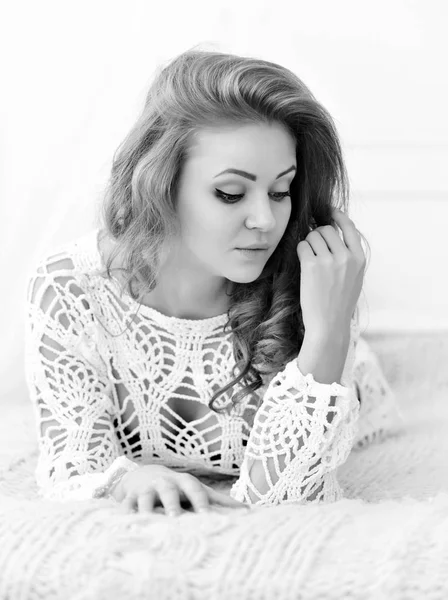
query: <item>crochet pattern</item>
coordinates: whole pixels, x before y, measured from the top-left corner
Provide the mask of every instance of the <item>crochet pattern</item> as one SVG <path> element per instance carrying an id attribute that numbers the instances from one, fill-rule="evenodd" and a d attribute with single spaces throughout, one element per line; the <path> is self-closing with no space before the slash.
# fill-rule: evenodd
<path id="1" fill-rule="evenodd" d="M 399 430 L 353 450 L 337 473 L 345 498 L 333 503 L 283 504 L 275 506 L 250 506 L 250 510 L 212 505 L 209 512 L 197 513 L 187 507 L 178 518 L 166 517 L 162 506 L 156 506 L 153 514 L 125 513 L 120 505 L 109 499 L 51 501 L 38 498 L 34 473 L 38 457 L 35 421 L 28 392 L 15 393 L 3 403 L 0 431 L 0 598 L 11 600 L 71 599 L 82 600 L 145 600 L 150 596 L 162 600 L 230 600 L 261 600 L 301 598 L 305 600 L 358 600 L 444 599 L 448 597 L 448 490 L 447 467 L 448 445 L 448 375 L 445 367 L 448 357 L 448 337 L 446 333 L 369 335 L 369 345 L 381 360 L 406 419 Z M 358 425 L 368 398 L 377 400 L 384 395 L 372 393 L 379 380 L 367 374 L 374 364 L 365 353 L 358 354 L 358 344 L 354 371 L 362 369 L 373 391 L 362 399 Z M 228 494 L 232 481 L 215 477 L 199 477 L 219 492 Z M 373 423 L 374 406 L 365 425 Z M 378 412 L 378 424 L 385 421 Z M 386 404 L 380 400 L 381 412 Z"/>
<path id="2" fill-rule="evenodd" d="M 359 346 L 363 352 L 357 360 L 359 333 L 356 310 L 352 321 L 350 343 L 340 385 L 315 382 L 312 374 L 301 374 L 296 357 L 254 394 L 250 394 L 229 413 L 216 414 L 207 407 L 211 395 L 228 382 L 234 363 L 231 333 L 223 332 L 227 314 L 200 320 L 190 320 L 167 316 L 145 305 L 140 306 L 127 294 L 120 295 L 118 283 L 94 273 L 103 267 L 97 245 L 98 229 L 42 258 L 30 274 L 27 301 L 25 352 L 25 372 L 36 419 L 40 452 L 35 476 L 42 496 L 48 499 L 92 499 L 105 484 L 115 465 L 124 455 L 138 465 L 152 463 L 198 475 L 236 479 L 229 494 L 246 504 L 269 505 L 294 502 L 335 501 L 343 495 L 335 472 L 346 460 L 352 448 L 390 429 L 396 416 L 394 396 L 365 341 Z M 250 477 L 255 465 L 263 467 L 262 487 L 256 487 Z M 241 388 L 237 385 L 218 399 L 222 406 L 231 405 L 231 396 Z M 356 394 L 360 390 L 361 408 Z"/>

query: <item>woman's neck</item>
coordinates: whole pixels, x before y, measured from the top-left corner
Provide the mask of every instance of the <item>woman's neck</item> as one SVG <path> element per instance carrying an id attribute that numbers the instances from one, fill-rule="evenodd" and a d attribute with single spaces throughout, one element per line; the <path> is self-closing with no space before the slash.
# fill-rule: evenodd
<path id="1" fill-rule="evenodd" d="M 144 305 L 154 309 L 167 316 L 182 319 L 200 320 L 217 316 L 226 313 L 230 305 L 230 297 L 225 293 L 226 285 L 216 298 L 207 301 L 206 295 L 201 293 L 201 286 L 186 285 L 185 292 L 180 291 L 178 286 L 174 284 L 179 278 L 170 278 L 165 277 L 155 289 L 145 294 L 140 301 Z M 105 265 L 114 247 L 115 243 L 105 236 L 99 236 L 98 249 L 102 258 L 103 265 Z M 126 279 L 122 271 L 118 270 L 124 266 L 118 258 L 114 258 L 112 269 L 118 274 L 113 277 L 118 280 L 121 286 L 125 285 Z"/>

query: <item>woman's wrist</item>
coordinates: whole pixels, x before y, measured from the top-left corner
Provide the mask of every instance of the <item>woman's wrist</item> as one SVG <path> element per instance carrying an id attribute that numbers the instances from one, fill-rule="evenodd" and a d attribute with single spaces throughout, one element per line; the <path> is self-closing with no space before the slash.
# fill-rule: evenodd
<path id="1" fill-rule="evenodd" d="M 316 382 L 330 384 L 335 382 L 339 383 L 341 378 L 349 347 L 350 339 L 350 330 L 346 331 L 342 331 L 337 334 L 331 334 L 327 332 L 314 332 L 309 334 L 305 333 L 304 339 L 297 360 L 299 369 L 303 375 L 312 374 Z"/>

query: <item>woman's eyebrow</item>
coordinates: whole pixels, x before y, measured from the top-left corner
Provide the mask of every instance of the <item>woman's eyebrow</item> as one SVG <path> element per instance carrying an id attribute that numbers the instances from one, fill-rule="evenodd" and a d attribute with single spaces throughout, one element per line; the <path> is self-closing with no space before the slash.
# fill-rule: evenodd
<path id="1" fill-rule="evenodd" d="M 232 173 L 244 177 L 253 181 L 257 181 L 257 176 L 248 172 L 240 170 L 233 168 L 229 168 L 225 170 L 214 176 L 214 178 L 218 177 L 220 175 L 227 173 Z M 284 171 L 279 174 L 276 178 L 277 179 L 278 179 L 291 171 L 296 170 L 296 166 L 292 165 L 291 167 Z"/>

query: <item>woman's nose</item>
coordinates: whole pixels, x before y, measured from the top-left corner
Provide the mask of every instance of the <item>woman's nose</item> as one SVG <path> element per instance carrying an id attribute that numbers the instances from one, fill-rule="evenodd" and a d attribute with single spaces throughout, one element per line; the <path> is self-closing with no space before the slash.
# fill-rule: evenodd
<path id="1" fill-rule="evenodd" d="M 254 228 L 266 230 L 269 230 L 275 227 L 275 218 L 272 210 L 269 201 L 260 201 L 258 202 L 254 202 L 249 213 L 246 218 L 246 226 L 249 228 Z"/>

